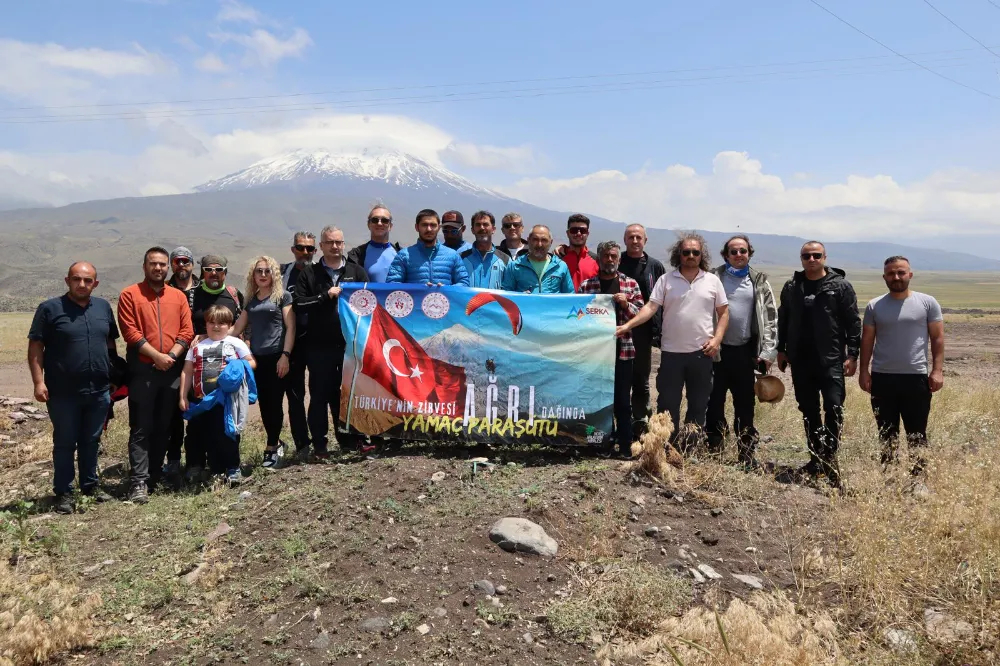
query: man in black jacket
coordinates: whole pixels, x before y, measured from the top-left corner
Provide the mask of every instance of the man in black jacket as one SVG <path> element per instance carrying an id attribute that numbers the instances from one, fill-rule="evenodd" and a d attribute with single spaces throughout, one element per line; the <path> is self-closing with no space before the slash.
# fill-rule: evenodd
<path id="1" fill-rule="evenodd" d="M 652 348 L 659 348 L 662 313 L 658 312 L 646 323 L 632 330 L 632 336 L 636 354 L 633 367 L 631 400 L 633 419 L 633 437 L 639 437 L 646 429 L 647 420 L 651 413 L 649 379 L 651 368 Z M 663 264 L 658 260 L 649 256 L 644 250 L 647 238 L 644 226 L 638 223 L 627 226 L 624 235 L 625 255 L 621 257 L 619 271 L 638 282 L 644 303 L 648 303 L 654 285 L 665 272 Z"/>
<path id="2" fill-rule="evenodd" d="M 826 267 L 825 246 L 817 240 L 803 244 L 800 254 L 803 271 L 796 272 L 782 289 L 778 314 L 777 364 L 782 372 L 791 364 L 796 401 L 803 416 L 810 453 L 810 462 L 800 471 L 810 476 L 825 475 L 832 486 L 840 487 L 840 476 L 836 458 L 843 416 L 842 410 L 846 392 L 844 378 L 855 375 L 860 347 L 862 327 L 854 288 L 845 278 L 844 270 Z M 825 420 L 820 413 L 820 399 L 821 395 Z"/>
<path id="3" fill-rule="evenodd" d="M 305 310 L 296 308 L 296 342 L 289 361 L 289 370 L 285 378 L 285 392 L 287 397 L 290 429 L 297 453 L 304 458 L 308 456 L 310 445 L 310 436 L 308 428 L 305 407 L 306 344 L 305 339 L 308 329 L 308 318 Z M 299 231 L 293 237 L 293 243 L 290 249 L 295 260 L 281 265 L 280 269 L 284 290 L 294 297 L 298 278 L 302 271 L 313 262 L 317 248 L 315 234 L 308 231 Z"/>
<path id="4" fill-rule="evenodd" d="M 322 231 L 320 237 L 321 260 L 302 269 L 298 277 L 294 295 L 294 308 L 308 314 L 308 330 L 305 338 L 309 379 L 310 404 L 308 410 L 308 422 L 315 456 L 322 458 L 328 457 L 328 437 L 329 425 L 327 408 L 332 416 L 335 430 L 339 425 L 342 371 L 346 343 L 342 332 L 339 314 L 339 297 L 342 282 L 365 282 L 370 279 L 363 267 L 346 261 L 344 254 L 344 234 L 337 227 L 327 226 Z M 338 443 L 342 450 L 346 450 L 344 433 Z"/>

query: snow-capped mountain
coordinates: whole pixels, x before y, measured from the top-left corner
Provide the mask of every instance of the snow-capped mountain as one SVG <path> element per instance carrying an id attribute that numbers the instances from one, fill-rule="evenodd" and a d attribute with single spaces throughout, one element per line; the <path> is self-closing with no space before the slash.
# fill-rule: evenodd
<path id="1" fill-rule="evenodd" d="M 436 166 L 409 154 L 393 150 L 374 148 L 348 153 L 336 153 L 300 150 L 258 161 L 245 169 L 194 188 L 199 192 L 242 190 L 272 185 L 312 183 L 329 180 L 348 180 L 360 182 L 377 183 L 417 190 L 447 190 L 478 197 L 507 198 L 500 194 L 478 185 L 440 166 Z"/>

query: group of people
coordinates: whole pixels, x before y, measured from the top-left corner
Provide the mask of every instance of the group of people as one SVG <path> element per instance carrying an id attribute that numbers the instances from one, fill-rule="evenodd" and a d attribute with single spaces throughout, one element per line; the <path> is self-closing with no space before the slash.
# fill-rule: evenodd
<path id="1" fill-rule="evenodd" d="M 626 226 L 623 242 L 606 241 L 589 250 L 590 219 L 578 213 L 567 218 L 567 242 L 554 247 L 550 228 L 534 224 L 525 236 L 522 216 L 512 212 L 501 218 L 502 242 L 495 246 L 496 220 L 488 210 L 471 217 L 473 242 L 466 241 L 463 213 L 421 210 L 415 218 L 416 243 L 404 248 L 391 240 L 393 214 L 380 204 L 367 215 L 370 240 L 346 253 L 344 233 L 333 227 L 295 233 L 288 264 L 263 255 L 252 260 L 242 291 L 230 283 L 226 256 L 203 255 L 198 276 L 190 249 L 151 247 L 143 257 L 143 280 L 122 290 L 115 315 L 109 302 L 92 295 L 99 283 L 96 267 L 82 260 L 69 267 L 66 294 L 39 304 L 29 334 L 28 360 L 36 399 L 47 404 L 53 427 L 54 485 L 57 511 L 73 512 L 74 454 L 78 457 L 81 492 L 103 502 L 111 498 L 98 486 L 97 451 L 113 399 L 127 394 L 129 413 L 130 502 L 145 503 L 154 487 L 201 483 L 212 473 L 241 484 L 239 442 L 247 405 L 256 394 L 267 440 L 261 466 L 274 468 L 286 454 L 281 434 L 287 397 L 291 435 L 298 460 L 329 457 L 330 423 L 339 428 L 341 373 L 345 348 L 337 302 L 345 281 L 465 286 L 539 294 L 586 293 L 611 295 L 617 318 L 613 440 L 624 457 L 652 414 L 649 385 L 653 348 L 660 348 L 656 409 L 670 414 L 679 447 L 706 438 L 709 450 L 720 452 L 727 433 L 734 434 L 740 463 L 756 468 L 755 380 L 776 362 L 783 373 L 789 367 L 812 458 L 802 472 L 840 485 L 837 462 L 846 378 L 860 370 L 860 387 L 870 392 L 888 463 L 894 457 L 900 418 L 913 445 L 924 444 L 931 393 L 942 387 L 943 327 L 940 307 L 932 297 L 909 290 L 910 265 L 903 256 L 886 259 L 884 277 L 890 292 L 870 302 L 861 321 L 854 289 L 841 270 L 827 267 L 824 244 L 812 240 L 801 247 L 802 268 L 785 283 L 777 302 L 766 275 L 750 265 L 754 250 L 749 237 L 737 233 L 722 246 L 723 265 L 713 270 L 704 238 L 694 233 L 682 235 L 669 251 L 670 270 L 646 252 L 647 233 L 641 223 Z M 364 446 L 365 442 L 338 429 L 335 440 L 342 449 Z M 731 429 L 724 414 L 727 392 L 733 395 L 734 419 Z M 118 357 L 116 340 L 124 337 L 126 358 Z M 681 428 L 682 394 L 688 408 Z"/>

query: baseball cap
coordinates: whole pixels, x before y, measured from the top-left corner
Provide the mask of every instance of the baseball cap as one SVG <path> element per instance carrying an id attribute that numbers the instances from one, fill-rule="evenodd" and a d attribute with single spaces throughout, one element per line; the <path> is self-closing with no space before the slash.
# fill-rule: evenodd
<path id="1" fill-rule="evenodd" d="M 461 212 L 456 210 L 451 210 L 446 212 L 442 216 L 442 226 L 455 226 L 459 227 L 464 226 L 464 218 Z M 444 219 L 454 215 L 456 219 Z"/>

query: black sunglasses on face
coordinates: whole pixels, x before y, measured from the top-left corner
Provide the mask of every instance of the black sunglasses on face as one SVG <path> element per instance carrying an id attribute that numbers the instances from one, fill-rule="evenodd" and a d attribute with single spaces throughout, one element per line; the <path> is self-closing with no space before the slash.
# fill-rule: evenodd
<path id="1" fill-rule="evenodd" d="M 729 255 L 733 256 L 742 255 L 748 254 L 748 250 L 745 248 L 733 248 L 729 250 Z"/>
<path id="2" fill-rule="evenodd" d="M 819 252 L 805 252 L 801 254 L 801 260 L 806 260 L 813 259 L 818 260 L 823 258 L 823 253 Z"/>
<path id="3" fill-rule="evenodd" d="M 521 223 L 502 223 L 502 229 L 520 228 L 523 226 Z"/>
<path id="4" fill-rule="evenodd" d="M 582 227 L 577 227 L 575 228 L 571 228 L 567 230 L 569 234 L 574 235 L 584 235 L 589 234 L 589 229 Z"/>
<path id="5" fill-rule="evenodd" d="M 368 219 L 368 224 L 383 225 L 389 225 L 392 223 L 392 219 L 387 217 L 382 217 L 376 216 Z"/>
<path id="6" fill-rule="evenodd" d="M 187 266 L 192 264 L 191 260 L 183 258 L 177 258 L 173 260 L 173 263 L 182 266 Z"/>
<path id="7" fill-rule="evenodd" d="M 701 251 L 699 250 L 684 249 L 681 252 L 682 255 L 686 257 L 690 256 L 697 257 L 701 256 Z"/>
<path id="8" fill-rule="evenodd" d="M 297 244 L 292 247 L 297 251 L 302 252 L 312 253 L 316 251 L 316 246 Z"/>

